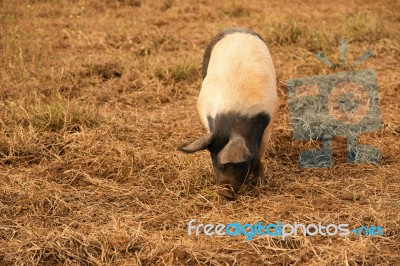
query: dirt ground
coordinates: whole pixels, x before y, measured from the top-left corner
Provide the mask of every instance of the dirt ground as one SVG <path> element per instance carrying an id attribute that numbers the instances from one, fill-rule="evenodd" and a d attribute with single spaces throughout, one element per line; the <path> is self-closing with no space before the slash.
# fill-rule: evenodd
<path id="1" fill-rule="evenodd" d="M 400 69 L 400 1 L 258 1 L 112 0 L 0 1 L 0 265 L 304 265 L 400 265 L 400 84 L 398 76 Z M 176 151 L 178 146 L 204 134 L 196 108 L 196 100 L 201 83 L 201 63 L 203 51 L 212 37 L 220 30 L 232 26 L 249 27 L 263 36 L 269 47 L 277 72 L 280 107 L 270 146 L 266 155 L 268 185 L 256 189 L 244 188 L 235 202 L 222 199 L 215 192 L 215 181 L 207 151 L 189 155 Z M 323 51 L 333 62 L 339 62 L 338 42 L 342 37 L 349 40 L 346 62 L 348 67 L 369 47 L 375 55 L 354 69 L 376 69 L 383 127 L 379 132 L 362 134 L 359 142 L 377 147 L 383 153 L 380 165 L 346 163 L 346 140 L 343 136 L 333 140 L 333 167 L 326 169 L 298 169 L 299 152 L 319 147 L 317 141 L 296 141 L 292 139 L 286 93 L 286 79 L 336 73 L 314 58 L 317 51 Z M 194 218 L 199 223 L 277 223 L 347 223 L 350 227 L 379 225 L 384 228 L 384 236 L 293 236 L 283 240 L 278 237 L 258 236 L 248 242 L 243 236 L 188 236 L 188 222 Z"/>

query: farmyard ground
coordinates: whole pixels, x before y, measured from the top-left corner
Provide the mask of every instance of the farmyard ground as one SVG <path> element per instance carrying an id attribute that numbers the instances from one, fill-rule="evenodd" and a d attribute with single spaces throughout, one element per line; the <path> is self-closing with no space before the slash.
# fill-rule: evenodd
<path id="1" fill-rule="evenodd" d="M 178 0 L 40 1 L 0 1 L 0 265 L 175 265 L 180 264 L 233 265 L 400 265 L 400 158 L 399 69 L 400 51 L 398 1 L 332 1 L 321 4 L 317 1 L 188 1 Z M 281 110 L 272 137 L 273 144 L 266 155 L 268 186 L 259 188 L 256 192 L 244 189 L 236 201 L 226 201 L 215 194 L 215 182 L 207 152 L 187 156 L 176 151 L 176 147 L 205 133 L 195 107 L 201 80 L 200 69 L 203 50 L 213 35 L 227 26 L 245 26 L 259 32 L 268 43 L 277 71 Z M 321 49 L 334 62 L 339 62 L 338 40 L 344 37 L 349 40 L 347 63 L 351 64 L 369 47 L 375 55 L 355 69 L 374 68 L 377 74 L 383 125 L 381 132 L 363 134 L 359 140 L 379 148 L 383 155 L 381 165 L 351 165 L 345 161 L 346 139 L 337 137 L 333 142 L 334 162 L 332 169 L 298 169 L 297 162 L 299 152 L 318 147 L 318 142 L 292 141 L 285 84 L 286 79 L 335 73 L 316 60 L 314 54 Z M 283 241 L 275 237 L 257 237 L 250 241 L 240 237 L 187 236 L 187 222 L 193 218 L 203 223 L 258 222 L 348 223 L 352 226 L 379 225 L 385 228 L 383 237 L 326 237 L 296 236 Z"/>

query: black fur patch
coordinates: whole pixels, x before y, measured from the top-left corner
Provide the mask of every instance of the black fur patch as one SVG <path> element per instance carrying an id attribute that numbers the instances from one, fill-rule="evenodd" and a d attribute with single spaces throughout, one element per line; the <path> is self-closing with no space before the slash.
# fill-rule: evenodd
<path id="1" fill-rule="evenodd" d="M 207 120 L 210 132 L 213 132 L 215 129 L 214 121 L 215 122 L 210 116 L 209 116 L 207 116 Z"/>
<path id="2" fill-rule="evenodd" d="M 213 47 L 221 40 L 227 35 L 235 33 L 245 33 L 257 36 L 259 38 L 263 41 L 264 41 L 262 37 L 260 35 L 253 31 L 249 29 L 245 28 L 229 28 L 220 32 L 213 38 L 208 46 L 205 51 L 203 57 L 202 68 L 202 72 L 203 80 L 206 76 L 209 63 Z"/>
<path id="3" fill-rule="evenodd" d="M 217 179 L 217 183 L 221 185 L 229 185 L 233 190 L 235 194 L 244 182 L 246 177 L 247 176 L 259 172 L 261 166 L 259 156 L 259 152 L 265 128 L 270 124 L 270 116 L 266 113 L 260 113 L 250 116 L 243 115 L 236 112 L 229 112 L 224 114 L 218 114 L 215 119 L 207 117 L 210 129 L 212 134 L 211 141 L 207 149 L 210 151 L 213 166 Z M 241 163 L 230 163 L 222 165 L 218 164 L 217 158 L 219 153 L 227 144 L 232 134 L 239 134 L 245 139 L 247 147 L 252 155 L 248 161 Z"/>
<path id="4" fill-rule="evenodd" d="M 234 112 L 229 112 L 224 114 L 218 114 L 215 119 L 215 120 L 208 116 L 208 123 L 211 124 L 210 129 L 212 133 L 212 139 L 208 149 L 210 151 L 213 162 L 216 162 L 216 157 L 223 147 L 228 143 L 230 136 L 234 133 L 238 134 L 244 137 L 247 146 L 251 154 L 253 154 L 256 161 L 258 158 L 259 150 L 264 132 L 265 129 L 270 122 L 270 116 L 266 113 L 259 113 L 252 116 L 248 116 Z"/>

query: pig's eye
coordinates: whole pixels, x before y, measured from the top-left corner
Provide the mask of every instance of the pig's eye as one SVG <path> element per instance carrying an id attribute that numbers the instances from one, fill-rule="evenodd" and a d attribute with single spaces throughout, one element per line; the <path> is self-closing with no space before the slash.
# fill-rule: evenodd
<path id="1" fill-rule="evenodd" d="M 220 170 L 224 170 L 227 169 L 229 164 L 224 164 L 222 165 L 218 165 L 218 167 Z"/>

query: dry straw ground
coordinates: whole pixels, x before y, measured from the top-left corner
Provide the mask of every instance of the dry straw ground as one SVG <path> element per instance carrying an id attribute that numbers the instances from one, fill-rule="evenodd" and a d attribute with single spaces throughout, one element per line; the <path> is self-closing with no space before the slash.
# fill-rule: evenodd
<path id="1" fill-rule="evenodd" d="M 400 1 L 326 1 L 322 4 L 315 1 L 245 1 L 123 0 L 107 1 L 85 0 L 0 1 L 0 265 L 150 265 L 157 264 L 256 265 L 400 265 L 400 139 L 399 79 L 400 41 Z M 229 26 L 246 26 L 258 31 L 268 42 L 277 72 L 281 108 L 272 139 L 273 144 L 266 155 L 269 186 L 258 188 L 258 194 L 246 188 L 235 202 L 218 198 L 214 191 L 215 183 L 207 152 L 189 155 L 176 152 L 177 146 L 204 133 L 195 108 L 196 97 L 201 83 L 200 70 L 202 53 L 211 37 L 221 29 Z M 320 50 L 338 62 L 338 40 L 343 37 L 349 40 L 347 63 L 352 63 L 369 47 L 375 55 L 356 69 L 374 68 L 377 72 L 383 127 L 379 133 L 363 134 L 360 142 L 372 144 L 381 150 L 383 157 L 380 165 L 353 165 L 345 163 L 345 138 L 334 139 L 334 166 L 330 169 L 301 170 L 296 166 L 300 151 L 318 147 L 316 142 L 292 140 L 284 81 L 290 78 L 333 73 L 315 59 L 314 54 Z M 348 223 L 352 226 L 379 225 L 385 228 L 384 237 L 328 237 L 296 236 L 283 241 L 275 237 L 258 237 L 248 242 L 242 237 L 187 237 L 187 223 L 192 217 L 203 223 L 256 222 Z"/>

